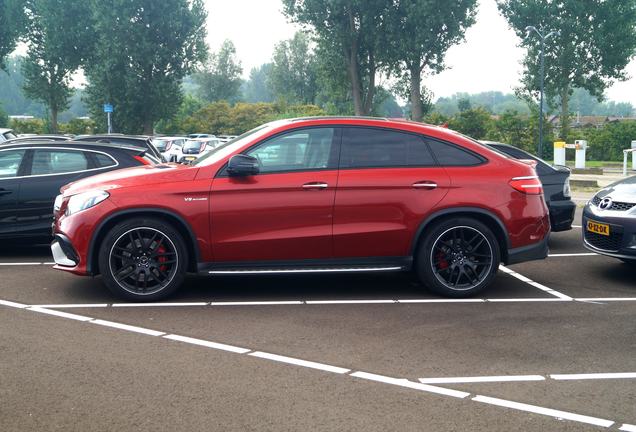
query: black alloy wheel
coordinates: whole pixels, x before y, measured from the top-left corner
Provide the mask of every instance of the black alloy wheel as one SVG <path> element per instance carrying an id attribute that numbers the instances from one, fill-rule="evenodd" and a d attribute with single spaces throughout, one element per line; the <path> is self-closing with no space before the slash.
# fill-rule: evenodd
<path id="1" fill-rule="evenodd" d="M 481 222 L 465 218 L 453 220 L 448 220 L 433 226 L 430 233 L 421 246 L 418 255 L 416 266 L 422 282 L 432 290 L 442 295 L 454 297 L 465 297 L 476 294 L 491 283 L 498 270 L 500 255 L 498 243 L 491 230 Z"/>
<path id="2" fill-rule="evenodd" d="M 118 225 L 110 231 L 100 249 L 99 262 L 101 272 L 108 288 L 116 294 L 130 299 L 145 301 L 154 300 L 165 297 L 176 289 L 183 280 L 186 266 L 187 256 L 182 238 L 170 225 L 158 220 L 133 220 Z"/>

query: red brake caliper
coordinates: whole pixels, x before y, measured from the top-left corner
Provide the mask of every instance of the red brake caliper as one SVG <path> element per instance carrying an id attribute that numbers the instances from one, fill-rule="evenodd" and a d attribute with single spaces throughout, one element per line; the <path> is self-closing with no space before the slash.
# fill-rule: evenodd
<path id="1" fill-rule="evenodd" d="M 436 261 L 438 262 L 438 266 L 440 270 L 443 270 L 449 267 L 449 265 L 446 259 L 444 252 L 440 251 L 438 251 L 436 255 Z"/>

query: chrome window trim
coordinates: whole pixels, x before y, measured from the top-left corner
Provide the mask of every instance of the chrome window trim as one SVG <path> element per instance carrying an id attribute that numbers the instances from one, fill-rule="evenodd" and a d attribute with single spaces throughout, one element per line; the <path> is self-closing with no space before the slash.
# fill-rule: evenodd
<path id="1" fill-rule="evenodd" d="M 53 150 L 63 150 L 81 152 L 87 152 L 105 155 L 116 163 L 110 166 L 74 171 L 61 173 L 32 175 L 11 177 L 0 178 L 0 181 L 5 180 L 11 180 L 15 179 L 47 177 L 66 175 L 87 172 L 97 171 L 107 169 L 115 168 L 119 166 L 119 162 L 108 153 L 90 149 L 82 149 L 63 147 L 50 147 L 37 146 L 33 147 L 17 147 L 4 149 L 0 149 L 0 152 L 15 150 L 36 150 L 40 149 Z"/>

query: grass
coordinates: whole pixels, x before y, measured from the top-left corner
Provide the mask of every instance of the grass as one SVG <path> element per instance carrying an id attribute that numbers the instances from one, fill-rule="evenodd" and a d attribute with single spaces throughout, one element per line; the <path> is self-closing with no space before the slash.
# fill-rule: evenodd
<path id="1" fill-rule="evenodd" d="M 610 161 L 586 161 L 586 167 L 595 168 L 611 167 L 618 168 L 622 168 L 624 162 Z M 566 161 L 566 165 L 569 166 L 574 167 L 576 161 Z M 628 163 L 631 164 L 631 159 Z"/>

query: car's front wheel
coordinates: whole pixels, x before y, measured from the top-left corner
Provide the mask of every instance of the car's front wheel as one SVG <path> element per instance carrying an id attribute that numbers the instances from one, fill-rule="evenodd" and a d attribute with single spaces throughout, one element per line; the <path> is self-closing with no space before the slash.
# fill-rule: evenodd
<path id="1" fill-rule="evenodd" d="M 114 294 L 127 299 L 138 301 L 152 301 L 164 298 L 172 293 L 182 284 L 187 268 L 187 250 L 182 236 L 169 224 L 161 220 L 152 218 L 135 218 L 117 224 L 107 234 L 99 250 L 99 267 L 106 285 Z"/>
<path id="2" fill-rule="evenodd" d="M 474 219 L 468 218 L 456 218 L 443 221 L 432 226 L 420 244 L 415 265 L 417 273 L 422 283 L 431 290 L 442 295 L 452 297 L 468 297 L 478 293 L 491 284 L 498 270 L 500 259 L 500 252 L 497 240 L 492 231 L 484 224 Z"/>

